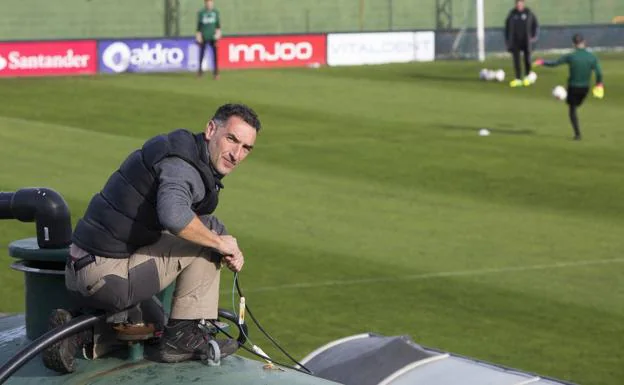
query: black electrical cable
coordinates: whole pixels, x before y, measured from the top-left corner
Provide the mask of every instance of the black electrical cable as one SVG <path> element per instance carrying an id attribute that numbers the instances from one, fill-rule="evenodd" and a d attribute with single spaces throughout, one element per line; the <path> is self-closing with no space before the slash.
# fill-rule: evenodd
<path id="1" fill-rule="evenodd" d="M 237 340 L 240 345 L 244 345 L 247 340 L 248 330 L 246 323 L 238 324 L 238 317 L 233 311 L 229 311 L 225 309 L 218 309 L 218 317 L 226 319 L 237 325 L 239 330 L 239 334 Z"/>
<path id="2" fill-rule="evenodd" d="M 100 315 L 83 315 L 73 319 L 58 329 L 54 329 L 47 332 L 36 339 L 3 365 L 0 368 L 0 384 L 2 384 L 15 372 L 39 353 L 48 347 L 61 340 L 78 333 L 105 319 L 106 314 Z"/>
<path id="3" fill-rule="evenodd" d="M 306 367 L 295 359 L 287 352 L 266 332 L 253 315 L 251 310 L 248 305 L 245 305 L 247 312 L 252 319 L 255 324 L 259 329 L 276 347 L 296 364 L 305 370 L 310 374 L 314 373 Z M 239 296 L 242 297 L 244 296 L 241 289 L 239 284 L 239 280 L 237 275 L 235 275 L 235 283 Z"/>
<path id="4" fill-rule="evenodd" d="M 279 366 L 294 370 L 303 373 L 307 375 L 313 375 L 311 372 L 302 370 L 293 366 L 281 363 L 272 359 L 269 359 L 270 361 Z M 267 360 L 268 358 L 260 354 L 255 352 L 251 349 L 244 345 L 239 343 L 239 347 L 252 354 L 262 359 Z M 207 320 L 222 333 L 230 339 L 234 339 L 234 337 L 232 336 L 223 329 L 217 325 L 213 320 Z"/>

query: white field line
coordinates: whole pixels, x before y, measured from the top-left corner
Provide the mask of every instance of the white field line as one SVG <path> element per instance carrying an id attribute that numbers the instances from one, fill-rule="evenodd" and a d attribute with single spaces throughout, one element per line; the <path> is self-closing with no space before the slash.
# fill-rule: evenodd
<path id="1" fill-rule="evenodd" d="M 511 267 L 487 268 L 470 270 L 466 270 L 439 272 L 409 275 L 400 275 L 392 277 L 370 278 L 339 280 L 312 282 L 306 282 L 269 286 L 258 287 L 245 289 L 245 292 L 258 292 L 275 291 L 293 289 L 304 289 L 324 287 L 384 283 L 399 281 L 413 281 L 429 279 L 450 277 L 473 276 L 495 274 L 544 270 L 597 265 L 606 265 L 620 263 L 624 263 L 624 258 L 616 258 L 614 259 L 590 260 L 585 260 L 569 262 L 560 262 L 549 264 L 532 265 Z M 227 289 L 221 294 L 230 293 Z"/>

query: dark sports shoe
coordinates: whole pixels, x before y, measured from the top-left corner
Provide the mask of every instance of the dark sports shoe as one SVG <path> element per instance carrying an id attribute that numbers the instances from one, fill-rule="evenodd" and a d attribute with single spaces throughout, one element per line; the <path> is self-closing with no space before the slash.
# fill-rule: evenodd
<path id="1" fill-rule="evenodd" d="M 42 352 L 42 357 L 44 365 L 50 369 L 63 374 L 75 371 L 75 358 L 79 345 L 79 335 L 73 335 L 50 346 Z M 72 318 L 72 314 L 68 311 L 64 309 L 55 309 L 50 316 L 49 321 L 49 331 L 70 322 Z"/>
<path id="2" fill-rule="evenodd" d="M 159 353 L 161 361 L 170 363 L 191 360 L 203 360 L 211 358 L 210 345 L 209 341 L 214 340 L 218 345 L 220 349 L 220 359 L 233 354 L 238 348 L 238 342 L 232 339 L 216 339 L 214 334 L 207 333 L 202 330 L 199 325 L 199 321 L 187 320 L 182 320 L 166 327 L 161 341 Z"/>

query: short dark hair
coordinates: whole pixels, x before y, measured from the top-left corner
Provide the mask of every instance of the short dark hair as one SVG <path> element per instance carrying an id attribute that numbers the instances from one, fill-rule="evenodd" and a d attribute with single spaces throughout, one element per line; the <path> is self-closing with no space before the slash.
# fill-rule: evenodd
<path id="1" fill-rule="evenodd" d="M 248 106 L 243 104 L 229 103 L 223 105 L 218 108 L 214 115 L 212 119 L 214 121 L 219 125 L 225 123 L 230 117 L 235 116 L 240 118 L 255 129 L 258 133 L 261 128 L 261 123 L 255 111 Z"/>
<path id="2" fill-rule="evenodd" d="M 585 40 L 583 36 L 579 33 L 575 33 L 577 34 L 574 34 L 572 40 L 575 45 L 578 45 L 584 42 Z"/>

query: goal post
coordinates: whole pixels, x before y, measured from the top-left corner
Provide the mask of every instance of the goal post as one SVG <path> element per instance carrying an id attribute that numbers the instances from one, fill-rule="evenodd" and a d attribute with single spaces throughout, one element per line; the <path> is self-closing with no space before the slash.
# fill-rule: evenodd
<path id="1" fill-rule="evenodd" d="M 485 61 L 485 17 L 484 6 L 485 0 L 476 0 L 477 28 L 477 39 L 478 59 L 481 63 Z"/>
<path id="2" fill-rule="evenodd" d="M 457 27 L 447 29 L 439 30 L 441 38 L 441 43 L 447 47 L 443 57 L 468 59 L 485 61 L 486 52 L 485 35 L 486 37 L 485 0 L 454 0 L 453 15 L 457 22 Z M 488 5 L 492 6 L 491 1 Z"/>

